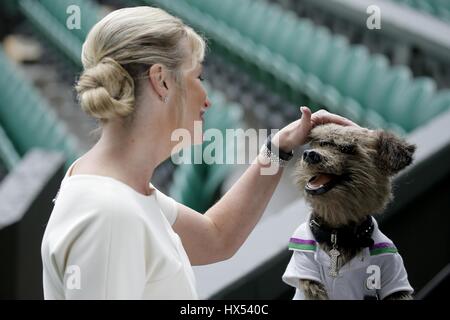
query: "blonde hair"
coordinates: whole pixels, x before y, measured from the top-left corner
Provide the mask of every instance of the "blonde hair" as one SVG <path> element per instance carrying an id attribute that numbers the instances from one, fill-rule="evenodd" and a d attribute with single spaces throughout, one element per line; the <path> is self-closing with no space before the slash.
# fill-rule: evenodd
<path id="1" fill-rule="evenodd" d="M 179 19 L 158 8 L 148 7 L 134 7 L 116 10 L 107 15 L 92 28 L 83 44 L 82 59 L 84 70 L 76 86 L 79 101 L 83 110 L 89 115 L 104 122 L 114 117 L 127 117 L 134 114 L 136 98 L 139 94 L 139 81 L 148 70 L 151 65 L 158 63 L 164 65 L 173 76 L 180 89 L 184 88 L 181 79 L 181 66 L 191 57 L 193 66 L 204 59 L 206 45 L 204 39 Z M 183 44 L 186 39 L 190 48 Z M 181 102 L 180 108 L 184 111 Z"/>

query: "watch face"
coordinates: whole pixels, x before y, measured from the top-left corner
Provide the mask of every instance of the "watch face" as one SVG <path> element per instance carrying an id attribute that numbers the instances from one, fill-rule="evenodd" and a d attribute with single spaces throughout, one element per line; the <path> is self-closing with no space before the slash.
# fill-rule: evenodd
<path id="1" fill-rule="evenodd" d="M 271 142 L 270 140 L 267 144 L 267 149 L 276 155 L 281 159 L 286 161 L 290 160 L 293 156 L 293 151 L 291 150 L 290 152 L 286 152 L 280 149 L 278 149 L 274 151 L 273 152 L 271 146 Z"/>
<path id="2" fill-rule="evenodd" d="M 282 159 L 288 161 L 286 160 L 290 160 L 293 156 L 293 150 L 291 150 L 288 152 L 286 152 L 280 149 L 279 149 L 274 153 L 276 154 Z M 271 138 L 272 140 L 272 135 L 269 135 L 266 145 L 267 145 L 267 149 L 270 151 L 272 151 L 272 143 Z"/>

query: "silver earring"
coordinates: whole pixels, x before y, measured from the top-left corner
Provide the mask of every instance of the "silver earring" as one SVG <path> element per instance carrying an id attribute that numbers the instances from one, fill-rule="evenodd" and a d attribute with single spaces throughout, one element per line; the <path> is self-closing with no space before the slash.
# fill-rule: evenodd
<path id="1" fill-rule="evenodd" d="M 166 96 L 162 98 L 163 103 L 166 104 L 168 99 L 168 97 Z"/>

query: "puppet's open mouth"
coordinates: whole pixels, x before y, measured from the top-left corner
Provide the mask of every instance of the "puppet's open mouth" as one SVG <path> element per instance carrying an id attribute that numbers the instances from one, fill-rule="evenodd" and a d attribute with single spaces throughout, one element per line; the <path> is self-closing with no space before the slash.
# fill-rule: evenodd
<path id="1" fill-rule="evenodd" d="M 339 182 L 343 180 L 344 175 L 339 175 L 323 173 L 318 173 L 318 174 L 310 178 L 305 187 L 306 192 L 311 195 L 320 195 L 325 193 L 329 191 L 335 187 Z"/>

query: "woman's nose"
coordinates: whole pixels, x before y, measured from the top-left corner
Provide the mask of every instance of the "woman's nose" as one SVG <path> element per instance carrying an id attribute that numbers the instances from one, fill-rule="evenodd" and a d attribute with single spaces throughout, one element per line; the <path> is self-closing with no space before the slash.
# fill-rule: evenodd
<path id="1" fill-rule="evenodd" d="M 210 102 L 209 98 L 206 98 L 204 105 L 206 108 L 210 107 L 211 106 L 211 102 Z"/>

